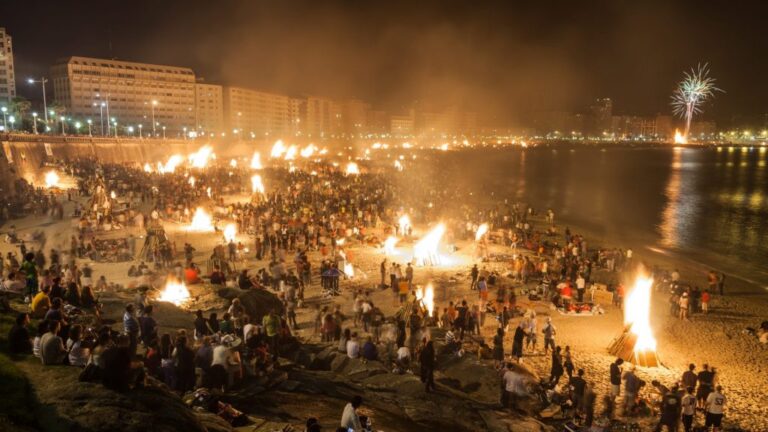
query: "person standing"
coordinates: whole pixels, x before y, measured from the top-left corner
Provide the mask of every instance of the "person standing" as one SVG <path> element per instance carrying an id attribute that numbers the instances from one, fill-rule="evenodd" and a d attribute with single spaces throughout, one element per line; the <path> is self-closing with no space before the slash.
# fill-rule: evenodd
<path id="1" fill-rule="evenodd" d="M 661 403 L 661 410 L 659 422 L 655 428 L 655 432 L 660 432 L 665 426 L 669 432 L 676 432 L 677 430 L 681 414 L 681 399 L 678 393 L 678 387 L 676 383 L 663 397 Z"/>
<path id="2" fill-rule="evenodd" d="M 695 388 L 697 383 L 697 376 L 695 372 L 696 365 L 692 363 L 689 367 L 687 371 L 683 373 L 681 380 L 682 386 L 686 389 L 690 387 Z"/>
<path id="3" fill-rule="evenodd" d="M 625 373 L 623 378 L 625 382 L 624 408 L 623 412 L 625 416 L 629 416 L 634 408 L 637 395 L 641 385 L 640 379 L 634 374 L 634 367 L 630 367 L 630 369 Z"/>
<path id="4" fill-rule="evenodd" d="M 557 385 L 564 371 L 562 362 L 561 351 L 561 347 L 557 346 L 553 352 L 551 358 L 551 364 L 550 383 L 553 387 Z"/>
<path id="5" fill-rule="evenodd" d="M 135 307 L 133 303 L 126 304 L 123 320 L 124 332 L 129 337 L 129 344 L 128 349 L 132 359 L 134 355 L 135 357 L 140 329 L 138 321 L 136 318 L 134 313 Z"/>
<path id="6" fill-rule="evenodd" d="M 708 395 L 706 400 L 705 407 L 706 416 L 705 419 L 705 426 L 708 431 L 711 426 L 713 432 L 719 432 L 721 429 L 722 420 L 724 413 L 724 408 L 726 403 L 726 399 L 722 392 L 722 387 L 718 385 L 715 390 Z"/>
<path id="7" fill-rule="evenodd" d="M 698 386 L 696 396 L 699 408 L 705 409 L 705 403 L 709 395 L 712 391 L 712 388 L 714 380 L 714 373 L 709 370 L 708 364 L 703 364 L 703 370 L 699 372 L 697 376 L 698 380 Z"/>
<path id="8" fill-rule="evenodd" d="M 690 386 L 686 388 L 686 393 L 683 397 L 681 402 L 682 410 L 682 421 L 684 428 L 685 432 L 693 432 L 693 423 L 696 407 L 696 399 L 694 393 L 694 386 Z"/>
<path id="9" fill-rule="evenodd" d="M 436 389 L 434 381 L 435 357 L 435 352 L 433 343 L 430 339 L 420 354 L 421 375 L 421 379 L 425 386 L 425 391 L 428 393 Z"/>
<path id="10" fill-rule="evenodd" d="M 550 347 L 554 352 L 555 348 L 555 343 L 554 341 L 556 333 L 556 329 L 552 322 L 551 317 L 548 317 L 545 325 L 543 329 L 544 339 L 544 346 L 545 350 L 544 355 L 546 356 Z"/>
<path id="11" fill-rule="evenodd" d="M 724 288 L 726 275 L 722 272 L 720 272 L 717 278 L 717 282 L 719 293 L 722 297 L 724 294 Z"/>
<path id="12" fill-rule="evenodd" d="M 479 270 L 476 264 L 472 266 L 471 273 L 471 288 L 473 291 L 476 287 L 479 275 Z"/>
<path id="13" fill-rule="evenodd" d="M 522 363 L 523 349 L 523 343 L 525 335 L 524 325 L 522 321 L 516 328 L 513 337 L 512 355 L 517 358 L 518 363 Z"/>

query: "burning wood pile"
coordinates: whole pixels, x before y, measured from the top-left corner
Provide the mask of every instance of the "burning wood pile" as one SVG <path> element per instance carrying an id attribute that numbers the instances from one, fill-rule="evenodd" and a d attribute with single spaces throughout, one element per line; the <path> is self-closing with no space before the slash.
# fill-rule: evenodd
<path id="1" fill-rule="evenodd" d="M 623 332 L 609 345 L 609 352 L 625 361 L 644 367 L 656 367 L 660 365 L 656 349 L 657 344 L 650 326 L 650 312 L 652 279 L 644 276 L 638 276 L 632 289 L 624 299 L 624 320 L 625 326 Z"/>

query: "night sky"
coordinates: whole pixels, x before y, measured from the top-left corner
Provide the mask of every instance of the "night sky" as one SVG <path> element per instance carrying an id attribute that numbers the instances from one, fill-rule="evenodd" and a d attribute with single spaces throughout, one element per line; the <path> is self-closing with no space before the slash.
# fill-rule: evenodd
<path id="1" fill-rule="evenodd" d="M 35 96 L 23 81 L 27 75 L 44 73 L 55 59 L 71 55 L 95 56 L 191 67 L 208 81 L 291 93 L 363 98 L 384 109 L 397 110 L 418 101 L 426 106 L 442 107 L 451 104 L 478 111 L 500 123 L 511 123 L 527 112 L 552 109 L 579 110 L 596 97 L 613 97 L 615 113 L 635 114 L 669 113 L 669 96 L 684 70 L 706 61 L 724 91 L 705 110 L 704 116 L 727 122 L 736 116 L 760 117 L 764 113 L 768 82 L 764 77 L 768 39 L 763 30 L 768 4 L 763 1 L 444 1 L 317 1 L 267 0 L 234 1 L 220 0 L 73 1 L 1 0 L 0 23 L 13 37 L 20 93 Z"/>

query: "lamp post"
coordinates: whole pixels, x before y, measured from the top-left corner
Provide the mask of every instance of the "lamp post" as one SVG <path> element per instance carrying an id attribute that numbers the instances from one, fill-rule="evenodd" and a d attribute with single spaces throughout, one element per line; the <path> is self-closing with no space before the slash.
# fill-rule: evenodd
<path id="1" fill-rule="evenodd" d="M 42 93 L 44 108 L 44 116 L 45 124 L 48 125 L 48 118 L 47 114 L 48 112 L 47 108 L 46 93 L 46 84 L 49 80 L 45 77 L 42 77 L 38 80 L 33 79 L 28 77 L 28 83 L 31 84 L 40 83 L 42 88 Z"/>
<path id="2" fill-rule="evenodd" d="M 155 106 L 159 105 L 157 100 L 152 100 L 151 103 L 151 109 L 152 129 L 152 133 L 154 138 L 156 136 L 156 132 L 155 127 L 156 127 L 155 118 Z"/>
<path id="3" fill-rule="evenodd" d="M 92 121 L 91 119 L 87 119 L 88 131 L 89 137 L 92 137 Z"/>
<path id="4" fill-rule="evenodd" d="M 33 120 L 33 132 L 34 134 L 38 134 L 37 125 L 37 118 L 38 116 L 37 112 L 33 112 L 32 114 Z"/>
<path id="5" fill-rule="evenodd" d="M 9 129 L 13 130 L 15 121 L 15 116 L 11 115 L 8 120 L 10 122 L 11 126 L 11 128 Z"/>
<path id="6" fill-rule="evenodd" d="M 132 126 L 128 126 L 128 133 L 131 135 L 133 135 L 134 131 L 134 127 Z"/>
<path id="7" fill-rule="evenodd" d="M 164 139 L 166 139 L 166 126 L 162 126 L 163 138 Z"/>
<path id="8" fill-rule="evenodd" d="M 82 125 L 81 122 L 77 121 L 74 123 L 75 129 L 75 135 L 79 135 L 79 130 Z"/>
<path id="9" fill-rule="evenodd" d="M 60 119 L 62 134 L 62 135 L 66 135 L 65 124 L 65 117 L 61 116 Z"/>
<path id="10" fill-rule="evenodd" d="M 142 124 L 138 124 L 139 134 L 140 139 L 143 139 L 142 130 L 143 126 Z"/>
<path id="11" fill-rule="evenodd" d="M 183 127 L 183 133 L 184 135 L 183 136 L 185 141 L 187 138 L 187 127 Z"/>
<path id="12" fill-rule="evenodd" d="M 0 107 L 0 111 L 2 112 L 3 116 L 3 126 L 4 130 L 7 130 L 7 107 L 3 106 L 4 107 Z"/>
<path id="13" fill-rule="evenodd" d="M 115 118 L 112 118 L 113 125 L 114 129 L 114 135 L 116 139 L 118 136 L 118 123 Z"/>

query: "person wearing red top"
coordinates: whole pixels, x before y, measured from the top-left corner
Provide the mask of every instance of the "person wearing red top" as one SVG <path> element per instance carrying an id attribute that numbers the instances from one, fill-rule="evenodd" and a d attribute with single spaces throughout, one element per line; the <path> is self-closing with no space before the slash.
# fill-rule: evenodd
<path id="1" fill-rule="evenodd" d="M 703 313 L 706 314 L 708 313 L 708 307 L 710 299 L 710 295 L 708 291 L 709 290 L 704 290 L 704 291 L 701 295 L 701 308 Z"/>

